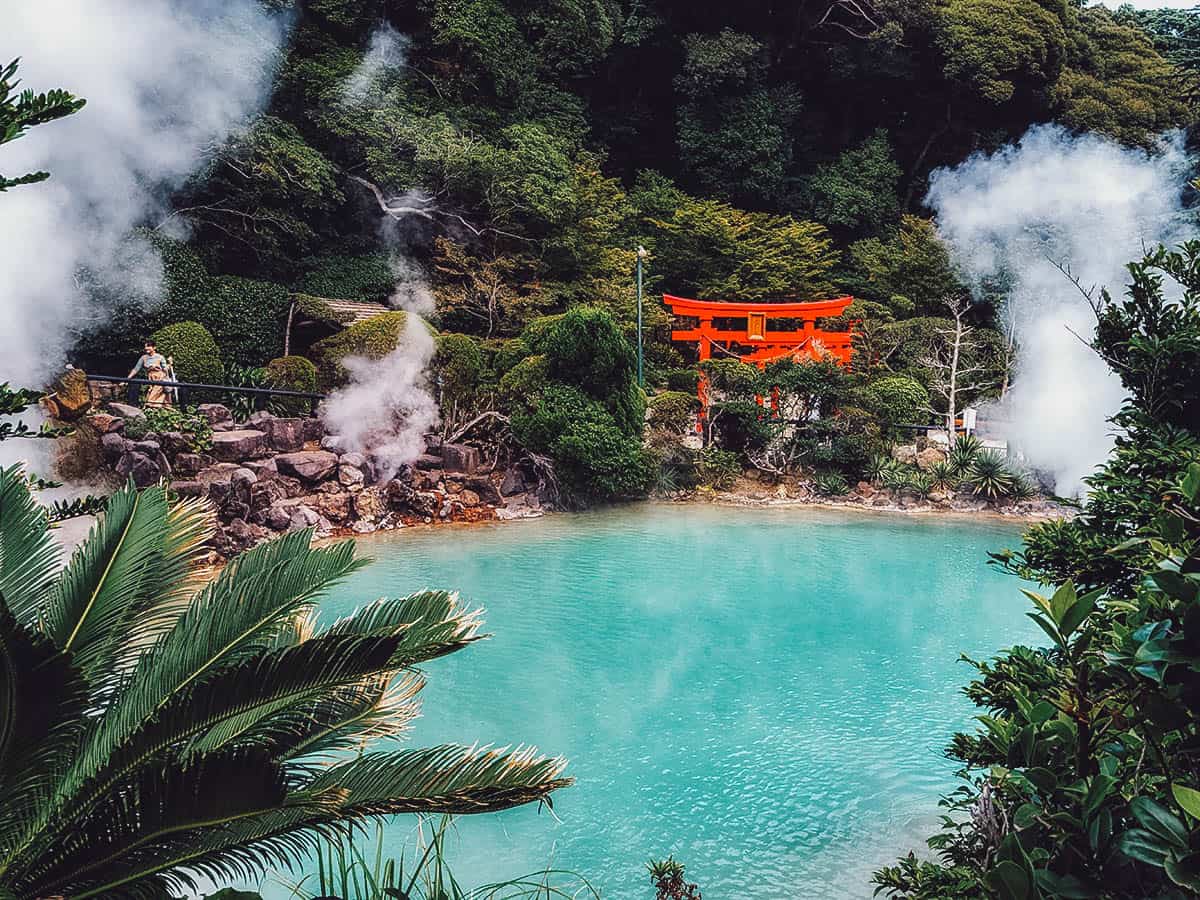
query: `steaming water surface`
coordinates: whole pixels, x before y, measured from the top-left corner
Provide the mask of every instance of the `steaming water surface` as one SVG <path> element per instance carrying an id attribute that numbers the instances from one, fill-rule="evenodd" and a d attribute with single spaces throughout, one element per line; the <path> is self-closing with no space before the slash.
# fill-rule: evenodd
<path id="1" fill-rule="evenodd" d="M 984 655 L 1035 636 L 1016 583 L 986 567 L 986 551 L 1016 543 L 1017 531 L 1000 525 L 815 511 L 641 506 L 628 509 L 485 527 L 408 531 L 364 542 L 363 551 L 377 559 L 322 609 L 326 619 L 368 600 L 431 586 L 455 588 L 485 609 L 490 640 L 428 665 L 423 715 L 410 742 L 533 742 L 546 752 L 567 755 L 577 785 L 556 795 L 554 816 L 531 807 L 460 821 L 452 859 L 465 886 L 554 866 L 583 872 L 613 900 L 652 897 L 642 864 L 651 856 L 676 855 L 708 898 L 869 898 L 869 872 L 920 841 L 937 816 L 937 798 L 953 786 L 953 764 L 940 755 L 954 729 L 968 725 L 973 709 L 958 690 L 970 673 L 957 654 Z M 398 820 L 391 833 L 397 845 L 411 835 L 411 822 Z"/>

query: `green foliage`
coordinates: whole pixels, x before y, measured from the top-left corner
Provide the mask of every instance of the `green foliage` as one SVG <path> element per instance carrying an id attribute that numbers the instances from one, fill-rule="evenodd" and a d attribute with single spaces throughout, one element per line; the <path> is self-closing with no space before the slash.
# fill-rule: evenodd
<path id="1" fill-rule="evenodd" d="M 858 235 L 876 234 L 884 230 L 899 218 L 900 204 L 896 189 L 903 172 L 893 157 L 891 145 L 886 131 L 880 129 L 860 145 L 844 151 L 833 161 L 817 169 L 805 186 L 805 210 L 811 218 L 828 226 Z"/>
<path id="2" fill-rule="evenodd" d="M 37 125 L 45 124 L 75 113 L 85 105 L 86 101 L 75 97 L 65 90 L 56 89 L 38 95 L 29 89 L 16 93 L 20 83 L 16 76 L 19 59 L 15 59 L 0 69 L 0 145 L 15 140 Z M 0 175 L 0 193 L 12 187 L 40 182 L 50 177 L 48 172 L 38 171 L 10 178 Z"/>
<path id="3" fill-rule="evenodd" d="M 307 357 L 291 355 L 270 360 L 264 370 L 264 380 L 268 386 L 281 389 L 311 393 L 317 392 L 317 368 Z M 306 415 L 311 408 L 311 402 L 303 398 L 272 398 L 272 402 L 279 405 L 282 411 L 289 415 Z"/>
<path id="4" fill-rule="evenodd" d="M 818 472 L 813 479 L 813 488 L 819 495 L 829 497 L 839 497 L 849 493 L 850 487 L 844 475 L 838 472 Z"/>
<path id="5" fill-rule="evenodd" d="M 948 464 L 956 475 L 962 476 L 970 470 L 981 453 L 983 445 L 981 441 L 973 435 L 959 435 L 951 446 L 948 457 Z"/>
<path id="6" fill-rule="evenodd" d="M 929 474 L 931 478 L 931 489 L 946 492 L 955 490 L 959 483 L 960 477 L 949 461 L 937 461 L 929 469 Z"/>
<path id="7" fill-rule="evenodd" d="M 432 371 L 437 392 L 437 400 L 445 422 L 458 424 L 468 416 L 474 414 L 483 389 L 486 373 L 486 360 L 478 341 L 470 336 L 461 334 L 440 334 L 436 341 L 436 349 L 432 364 Z"/>
<path id="8" fill-rule="evenodd" d="M 192 408 L 163 407 L 163 408 L 145 408 L 143 417 L 136 417 L 126 421 L 123 433 L 125 437 L 140 441 L 147 433 L 154 433 L 161 436 L 165 432 L 177 432 L 185 436 L 190 452 L 197 453 L 208 451 L 212 448 L 212 429 L 209 420 Z"/>
<path id="9" fill-rule="evenodd" d="M 1200 668 L 1200 455 L 1197 450 L 1194 377 L 1175 378 L 1180 365 L 1193 364 L 1200 328 L 1194 296 L 1200 246 L 1186 245 L 1177 255 L 1155 250 L 1131 267 L 1132 281 L 1127 300 L 1104 299 L 1094 342 L 1124 382 L 1130 399 L 1114 421 L 1126 429 L 1107 465 L 1091 479 L 1092 493 L 1076 519 L 1038 524 L 1027 533 L 1023 552 L 996 554 L 1003 567 L 1048 584 L 1061 575 L 1053 592 L 1024 591 L 1034 605 L 1030 616 L 1047 638 L 1045 649 L 1014 648 L 989 663 L 973 663 L 978 675 L 966 692 L 982 711 L 975 732 L 956 735 L 947 752 L 964 764 L 964 785 L 947 799 L 943 831 L 930 840 L 939 862 L 919 865 L 911 860 L 876 874 L 876 883 L 891 896 L 941 898 L 951 882 L 962 886 L 956 896 L 1092 897 L 1110 900 L 1191 895 L 1200 887 L 1200 825 L 1195 736 L 1200 725 L 1200 699 L 1195 674 Z M 1007 475 L 997 459 L 978 451 L 966 472 L 977 491 L 999 493 Z M 1180 280 L 1182 298 L 1166 300 L 1161 276 Z"/>
<path id="10" fill-rule="evenodd" d="M 695 393 L 668 391 L 652 396 L 648 402 L 648 422 L 653 427 L 662 428 L 681 435 L 692 430 L 700 405 Z"/>
<path id="11" fill-rule="evenodd" d="M 650 860 L 646 865 L 652 884 L 656 890 L 656 900 L 700 900 L 701 896 L 698 885 L 684 880 L 685 866 L 669 856 L 664 860 Z"/>
<path id="12" fill-rule="evenodd" d="M 1011 493 L 1017 483 L 1017 477 L 1009 468 L 1005 459 L 1001 454 L 991 451 L 983 451 L 976 454 L 964 474 L 964 480 L 970 484 L 974 495 L 984 497 L 989 500 L 996 500 Z"/>
<path id="13" fill-rule="evenodd" d="M 314 344 L 311 351 L 317 366 L 319 384 L 325 388 L 335 387 L 344 383 L 348 375 L 341 362 L 349 356 L 378 360 L 395 350 L 407 326 L 409 316 L 416 316 L 401 310 L 394 310 L 357 322 L 341 331 Z M 424 320 L 417 317 L 421 325 L 433 333 L 433 329 Z"/>
<path id="14" fill-rule="evenodd" d="M 172 359 L 176 378 L 182 381 L 213 384 L 220 384 L 224 373 L 219 349 L 213 337 L 203 325 L 193 320 L 166 325 L 154 332 L 150 339 L 155 343 L 159 353 Z"/>
<path id="15" fill-rule="evenodd" d="M 891 423 L 910 423 L 921 422 L 926 418 L 930 403 L 929 393 L 920 382 L 903 375 L 894 375 L 879 378 L 869 383 L 862 391 L 865 406 L 884 421 Z"/>
<path id="16" fill-rule="evenodd" d="M 889 239 L 870 238 L 853 244 L 850 249 L 850 255 L 863 281 L 859 292 L 864 296 L 872 298 L 890 308 L 894 314 L 906 315 L 910 314 L 927 315 L 944 313 L 941 304 L 946 297 L 961 293 L 962 288 L 951 263 L 948 247 L 939 237 L 931 221 L 905 214 L 896 235 Z"/>
<path id="17" fill-rule="evenodd" d="M 416 713 L 414 700 L 424 678 L 414 668 L 478 640 L 479 621 L 451 593 L 432 591 L 377 602 L 315 631 L 307 616 L 314 600 L 359 567 L 350 544 L 311 548 L 311 532 L 296 532 L 239 556 L 211 580 L 197 583 L 192 576 L 212 532 L 211 513 L 201 501 L 170 502 L 165 489 L 122 489 L 111 497 L 105 514 L 62 570 L 60 550 L 17 469 L 0 472 L 4 514 L 0 535 L 0 662 L 6 688 L 0 775 L 7 790 L 0 816 L 0 846 L 7 848 L 0 889 L 7 896 L 171 896 L 195 891 L 194 872 L 214 881 L 260 876 L 267 867 L 297 864 L 320 837 L 371 817 L 401 813 L 487 812 L 541 800 L 570 781 L 561 777 L 563 763 L 523 750 L 513 753 L 454 746 L 361 752 L 364 741 L 397 736 Z"/>
<path id="18" fill-rule="evenodd" d="M 396 277 L 387 254 L 378 252 L 358 255 L 328 254 L 304 260 L 304 271 L 295 285 L 298 291 L 318 297 L 367 301 L 385 301 L 394 290 Z"/>
<path id="19" fill-rule="evenodd" d="M 728 490 L 742 474 L 742 467 L 737 453 L 712 447 L 708 447 L 701 451 L 697 462 L 698 477 L 701 484 L 716 490 Z"/>

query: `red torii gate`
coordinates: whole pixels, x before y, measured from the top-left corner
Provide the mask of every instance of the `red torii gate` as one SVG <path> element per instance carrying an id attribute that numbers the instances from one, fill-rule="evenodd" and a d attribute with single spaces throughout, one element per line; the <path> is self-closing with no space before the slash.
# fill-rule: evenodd
<path id="1" fill-rule="evenodd" d="M 721 353 L 764 368 L 768 362 L 786 358 L 803 358 L 820 359 L 828 355 L 846 367 L 851 362 L 853 331 L 832 331 L 816 328 L 816 319 L 841 316 L 854 299 L 848 296 L 822 301 L 786 303 L 745 303 L 695 300 L 664 294 L 663 299 L 674 315 L 699 319 L 697 326 L 672 330 L 672 340 L 698 344 L 698 357 L 702 361 L 712 358 L 714 345 Z M 799 320 L 802 326 L 797 330 L 769 330 L 768 324 L 771 319 Z M 714 326 L 716 319 L 745 320 L 742 327 Z M 708 386 L 702 376 L 698 390 L 703 411 Z"/>

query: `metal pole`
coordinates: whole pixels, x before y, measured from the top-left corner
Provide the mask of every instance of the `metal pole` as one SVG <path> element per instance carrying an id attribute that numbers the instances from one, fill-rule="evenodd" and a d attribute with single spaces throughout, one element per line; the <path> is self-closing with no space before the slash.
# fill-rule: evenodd
<path id="1" fill-rule="evenodd" d="M 640 245 L 637 252 L 637 375 L 639 387 L 644 387 L 643 362 L 643 335 L 642 331 L 643 321 L 643 258 L 645 251 Z"/>

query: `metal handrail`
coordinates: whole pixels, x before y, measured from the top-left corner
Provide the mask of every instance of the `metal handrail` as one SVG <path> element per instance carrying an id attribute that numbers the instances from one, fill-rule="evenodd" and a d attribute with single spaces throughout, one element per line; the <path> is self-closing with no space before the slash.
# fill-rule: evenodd
<path id="1" fill-rule="evenodd" d="M 283 389 L 211 384 L 164 380 L 91 374 L 86 375 L 89 381 L 94 381 L 132 385 L 143 385 L 181 389 L 181 398 L 192 390 L 203 390 L 256 396 L 302 398 L 310 401 L 311 408 L 315 411 L 317 404 L 326 398 L 326 394 Z"/>

